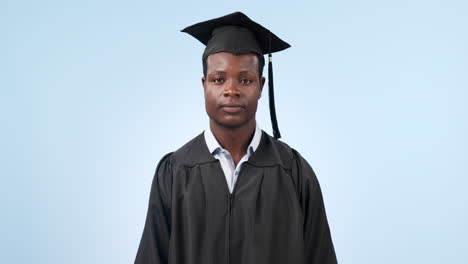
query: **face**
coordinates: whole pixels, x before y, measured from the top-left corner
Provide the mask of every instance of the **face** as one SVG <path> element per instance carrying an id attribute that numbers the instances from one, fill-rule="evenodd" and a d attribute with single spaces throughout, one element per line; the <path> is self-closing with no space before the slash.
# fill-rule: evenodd
<path id="1" fill-rule="evenodd" d="M 226 52 L 221 52 L 212 54 L 207 57 L 207 76 L 202 78 L 204 90 L 206 111 L 211 120 L 218 125 L 231 128 L 239 127 L 255 120 L 255 116 L 257 109 L 258 101 L 260 97 L 265 80 L 265 78 L 259 76 L 258 58 L 256 54 L 252 53 L 250 54 L 236 55 Z"/>

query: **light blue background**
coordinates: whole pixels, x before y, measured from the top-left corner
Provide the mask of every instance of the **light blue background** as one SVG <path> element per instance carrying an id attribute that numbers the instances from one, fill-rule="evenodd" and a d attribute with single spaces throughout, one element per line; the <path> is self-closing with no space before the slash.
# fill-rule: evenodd
<path id="1" fill-rule="evenodd" d="M 468 256 L 468 141 L 468 91 L 468 5 L 466 1 L 343 1 L 282 1 L 274 4 L 270 1 L 239 1 L 227 3 L 215 1 L 193 1 L 189 4 L 179 1 L 5 1 L 0 3 L 0 136 L 1 188 L 0 263 L 132 263 L 141 237 L 154 168 L 162 155 L 176 149 L 205 129 L 208 123 L 200 79 L 202 44 L 179 30 L 193 23 L 241 10 L 291 44 L 292 48 L 274 55 L 276 104 L 282 140 L 298 150 L 315 169 L 323 190 L 328 217 L 339 262 L 362 264 L 389 263 L 466 263 Z M 271 134 L 266 92 L 260 101 L 257 119 L 262 128 Z"/>

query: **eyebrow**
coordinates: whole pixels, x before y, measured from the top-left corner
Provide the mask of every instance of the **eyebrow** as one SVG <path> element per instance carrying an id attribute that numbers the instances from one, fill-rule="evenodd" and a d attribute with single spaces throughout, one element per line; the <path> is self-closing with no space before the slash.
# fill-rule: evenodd
<path id="1" fill-rule="evenodd" d="M 227 72 L 223 71 L 214 71 L 212 72 L 207 73 L 209 74 L 224 74 Z"/>
<path id="2" fill-rule="evenodd" d="M 241 71 L 240 74 L 248 74 L 246 73 L 255 74 L 253 75 L 257 74 L 257 73 L 251 70 L 247 70 L 249 71 Z"/>
<path id="3" fill-rule="evenodd" d="M 257 74 L 257 73 L 251 70 L 248 70 L 244 71 L 240 71 L 239 74 Z M 210 72 L 207 74 L 224 74 L 227 72 L 219 70 L 217 71 Z"/>

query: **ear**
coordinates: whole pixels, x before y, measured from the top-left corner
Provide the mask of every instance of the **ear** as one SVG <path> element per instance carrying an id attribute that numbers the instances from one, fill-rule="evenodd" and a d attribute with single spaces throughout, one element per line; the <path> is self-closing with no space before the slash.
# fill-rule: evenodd
<path id="1" fill-rule="evenodd" d="M 260 81 L 260 92 L 262 92 L 265 82 L 266 78 L 265 80 L 265 76 L 264 78 L 263 75 Z"/>
<path id="2" fill-rule="evenodd" d="M 204 76 L 201 78 L 203 88 L 205 91 L 206 87 L 206 78 Z"/>

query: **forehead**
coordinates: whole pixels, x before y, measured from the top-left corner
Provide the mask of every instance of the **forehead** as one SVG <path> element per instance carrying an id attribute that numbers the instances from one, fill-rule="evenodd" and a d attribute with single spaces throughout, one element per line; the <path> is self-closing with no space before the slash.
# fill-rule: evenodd
<path id="1" fill-rule="evenodd" d="M 237 67 L 244 69 L 257 69 L 259 62 L 257 55 L 255 53 L 251 53 L 238 55 L 226 52 L 220 52 L 212 54 L 207 57 L 207 64 L 208 70 L 212 69 L 213 70 L 218 70 L 222 68 Z"/>

